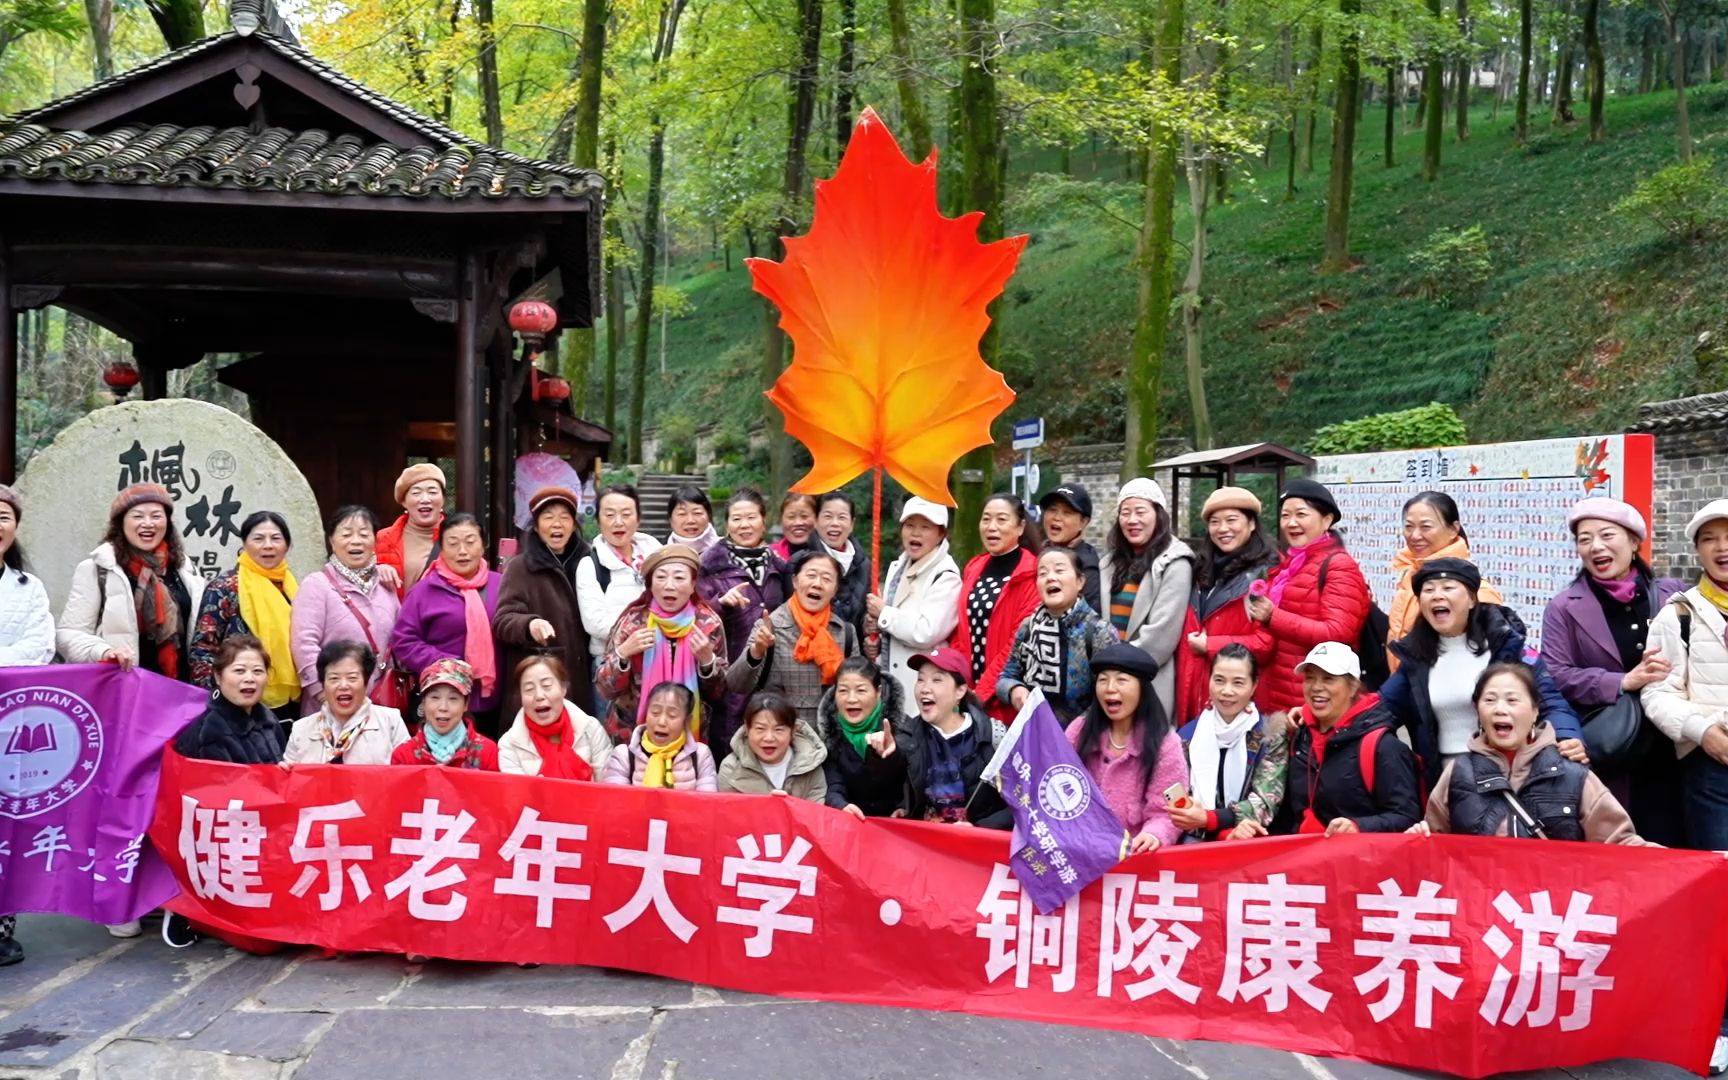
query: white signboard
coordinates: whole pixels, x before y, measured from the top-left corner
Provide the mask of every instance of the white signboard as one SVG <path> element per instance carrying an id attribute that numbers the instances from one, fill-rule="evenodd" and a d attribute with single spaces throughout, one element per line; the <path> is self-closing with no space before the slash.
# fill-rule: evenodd
<path id="1" fill-rule="evenodd" d="M 301 580 L 324 564 L 322 521 L 316 499 L 303 475 L 280 448 L 242 416 L 214 404 L 188 399 L 125 402 L 97 409 L 62 432 L 50 446 L 35 455 L 17 486 L 25 505 L 19 535 L 29 569 L 44 580 L 56 617 L 62 608 L 73 570 L 104 538 L 115 493 L 135 482 L 154 482 L 166 487 L 175 498 L 174 523 L 182 535 L 188 562 L 209 580 L 233 568 L 240 549 L 239 525 L 255 510 L 275 510 L 288 521 L 293 541 L 289 565 Z"/>
<path id="2" fill-rule="evenodd" d="M 1565 521 L 1570 506 L 1582 499 L 1596 494 L 1630 501 L 1649 521 L 1653 486 L 1654 439 L 1647 435 L 1608 435 L 1317 458 L 1313 476 L 1332 491 L 1344 516 L 1340 528 L 1382 607 L 1387 605 L 1396 582 L 1391 562 L 1402 547 L 1403 503 L 1418 492 L 1433 490 L 1449 494 L 1458 505 L 1475 562 L 1527 624 L 1530 646 L 1540 648 L 1540 619 L 1548 601 L 1575 577 L 1580 567 Z"/>

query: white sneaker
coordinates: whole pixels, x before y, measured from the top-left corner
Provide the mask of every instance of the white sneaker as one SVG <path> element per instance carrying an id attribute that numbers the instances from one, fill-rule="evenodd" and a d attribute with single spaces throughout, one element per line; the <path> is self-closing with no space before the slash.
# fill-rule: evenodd
<path id="1" fill-rule="evenodd" d="M 1709 1064 L 1709 1075 L 1718 1076 L 1728 1071 L 1728 1036 L 1720 1036 L 1715 1040 L 1714 1049 Z"/>
<path id="2" fill-rule="evenodd" d="M 107 925 L 106 929 L 111 937 L 122 939 L 136 938 L 142 934 L 142 926 L 140 921 L 134 920 L 126 923 Z"/>

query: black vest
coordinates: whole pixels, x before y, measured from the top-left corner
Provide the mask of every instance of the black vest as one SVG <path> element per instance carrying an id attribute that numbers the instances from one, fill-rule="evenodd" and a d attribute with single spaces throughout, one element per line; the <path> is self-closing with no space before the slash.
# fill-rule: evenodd
<path id="1" fill-rule="evenodd" d="M 1582 802 L 1588 767 L 1566 760 L 1552 744 L 1537 752 L 1523 786 L 1514 792 L 1519 803 L 1537 820 L 1549 839 L 1583 841 Z M 1503 793 L 1512 790 L 1509 780 L 1487 756 L 1472 751 L 1454 760 L 1449 789 L 1451 832 L 1487 836 L 1496 835 L 1501 823 L 1511 818 L 1510 836 L 1530 839 L 1533 835 L 1511 808 Z"/>

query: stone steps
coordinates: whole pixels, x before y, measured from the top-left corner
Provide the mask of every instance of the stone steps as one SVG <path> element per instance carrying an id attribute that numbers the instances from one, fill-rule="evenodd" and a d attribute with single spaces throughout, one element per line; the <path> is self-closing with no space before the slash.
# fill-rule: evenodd
<path id="1" fill-rule="evenodd" d="M 646 532 L 658 540 L 664 541 L 669 532 L 668 502 L 678 489 L 687 486 L 694 486 L 707 491 L 707 476 L 700 474 L 659 474 L 647 473 L 642 476 L 636 486 L 641 507 L 641 531 Z"/>

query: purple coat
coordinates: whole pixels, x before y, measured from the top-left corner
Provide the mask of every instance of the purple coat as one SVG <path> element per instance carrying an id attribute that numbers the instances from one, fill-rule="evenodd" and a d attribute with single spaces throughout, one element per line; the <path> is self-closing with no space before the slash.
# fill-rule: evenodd
<path id="1" fill-rule="evenodd" d="M 776 553 L 770 549 L 763 585 L 759 587 L 753 584 L 746 573 L 731 558 L 727 545 L 723 542 L 710 547 L 702 556 L 698 588 L 700 595 L 720 613 L 725 627 L 729 663 L 737 659 L 747 646 L 751 632 L 756 623 L 783 604 L 789 596 L 787 563 Z M 724 733 L 715 733 L 716 742 L 710 744 L 729 748 L 732 735 L 741 721 L 748 695 L 729 691 L 725 696 L 726 723 Z M 726 607 L 718 603 L 719 598 L 741 584 L 750 604 L 741 608 Z"/>
<path id="2" fill-rule="evenodd" d="M 1611 704 L 1619 697 L 1624 670 L 1619 651 L 1596 596 L 1582 574 L 1548 603 L 1543 616 L 1541 654 L 1550 675 L 1569 704 L 1580 713 Z M 1658 609 L 1686 586 L 1676 579 L 1660 579 L 1651 583 Z"/>
<path id="3" fill-rule="evenodd" d="M 463 599 L 459 591 L 434 572 L 429 572 L 408 592 L 392 637 L 392 652 L 401 666 L 417 675 L 437 660 L 448 657 L 465 657 L 466 625 Z M 502 697 L 503 684 L 509 677 L 509 672 L 499 671 L 493 694 L 481 696 L 477 687 L 469 705 L 472 712 L 486 712 L 495 709 Z M 489 569 L 487 583 L 482 592 L 489 628 L 497 605 L 503 575 Z"/>

